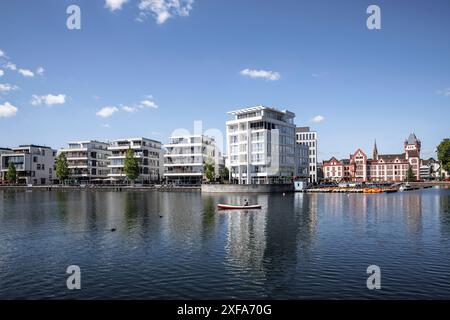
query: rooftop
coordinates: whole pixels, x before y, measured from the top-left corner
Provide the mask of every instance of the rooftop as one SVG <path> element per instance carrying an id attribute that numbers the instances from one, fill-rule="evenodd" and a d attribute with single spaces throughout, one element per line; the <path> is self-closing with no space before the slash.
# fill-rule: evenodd
<path id="1" fill-rule="evenodd" d="M 240 109 L 228 112 L 229 115 L 239 115 L 254 112 L 263 110 L 267 110 L 284 115 L 290 116 L 291 117 L 295 117 L 295 113 L 292 112 L 285 109 L 286 110 L 279 110 L 275 108 L 260 105 L 253 107 Z"/>
<path id="2" fill-rule="evenodd" d="M 70 144 L 80 144 L 93 143 L 108 144 L 107 142 L 104 142 L 96 140 L 83 140 L 79 141 L 71 141 L 67 143 Z"/>
<path id="3" fill-rule="evenodd" d="M 419 141 L 414 133 L 411 133 L 408 137 L 406 141 L 409 144 L 414 144 Z"/>
<path id="4" fill-rule="evenodd" d="M 19 147 L 12 148 L 12 150 L 16 150 L 24 148 L 32 148 L 30 147 L 38 148 L 42 148 L 51 149 L 50 147 L 46 146 L 32 144 L 28 144 L 26 145 L 19 145 Z"/>
<path id="5" fill-rule="evenodd" d="M 130 141 L 142 140 L 151 141 L 157 143 L 161 143 L 161 142 L 156 140 L 143 137 L 133 137 L 129 138 L 125 138 L 113 140 L 112 142 Z"/>
<path id="6" fill-rule="evenodd" d="M 310 132 L 310 127 L 296 127 L 296 132 Z"/>

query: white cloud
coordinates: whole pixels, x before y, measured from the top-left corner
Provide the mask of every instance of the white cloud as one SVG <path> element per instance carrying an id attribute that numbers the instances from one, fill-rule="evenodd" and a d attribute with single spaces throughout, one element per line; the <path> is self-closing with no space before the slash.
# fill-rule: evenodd
<path id="1" fill-rule="evenodd" d="M 111 116 L 119 110 L 117 107 L 111 106 L 108 106 L 104 107 L 97 112 L 96 115 L 103 118 L 106 118 Z"/>
<path id="2" fill-rule="evenodd" d="M 280 73 L 272 71 L 260 70 L 249 69 L 245 69 L 241 71 L 240 70 L 240 74 L 244 76 L 247 76 L 251 78 L 263 78 L 269 81 L 276 81 L 280 79 L 281 77 Z"/>
<path id="3" fill-rule="evenodd" d="M 4 71 L 0 69 L 0 77 L 4 75 Z"/>
<path id="4" fill-rule="evenodd" d="M 445 96 L 450 96 L 450 87 L 448 88 L 444 88 L 446 89 L 440 90 L 439 89 L 438 94 Z"/>
<path id="5" fill-rule="evenodd" d="M 42 105 L 40 104 L 45 104 L 50 106 L 56 104 L 64 104 L 66 96 L 64 94 L 60 94 L 56 95 L 48 94 L 49 95 L 44 95 L 40 96 L 36 95 L 33 95 L 30 103 L 35 106 Z"/>
<path id="6" fill-rule="evenodd" d="M 26 69 L 19 69 L 18 72 L 25 77 L 34 77 L 34 73 L 30 70 Z"/>
<path id="7" fill-rule="evenodd" d="M 40 75 L 41 76 L 44 74 L 45 70 L 42 66 L 39 66 L 36 70 L 36 74 Z"/>
<path id="8" fill-rule="evenodd" d="M 110 125 L 108 124 L 101 124 L 101 127 L 106 128 L 110 128 Z"/>
<path id="9" fill-rule="evenodd" d="M 4 117 L 5 118 L 11 117 L 15 116 L 18 110 L 19 109 L 8 102 L 3 103 L 5 104 L 0 104 L 0 118 Z"/>
<path id="10" fill-rule="evenodd" d="M 319 123 L 324 121 L 326 119 L 323 116 L 319 115 L 318 115 L 314 117 L 309 121 L 316 123 Z"/>
<path id="11" fill-rule="evenodd" d="M 6 56 L 5 52 L 0 49 L 0 58 L 6 57 Z"/>
<path id="12" fill-rule="evenodd" d="M 10 70 L 14 71 L 18 68 L 17 67 L 14 63 L 10 62 L 7 62 L 6 66 L 5 64 L 5 68 L 6 68 Z"/>
<path id="13" fill-rule="evenodd" d="M 154 16 L 158 24 L 162 24 L 172 17 L 179 16 L 189 16 L 189 12 L 191 11 L 194 0 L 140 0 L 138 7 L 140 11 L 138 19 L 140 21 L 142 21 L 150 14 Z"/>
<path id="14" fill-rule="evenodd" d="M 158 107 L 158 105 L 152 100 L 151 95 L 150 97 L 146 99 L 141 101 L 139 107 L 142 108 L 148 108 L 157 109 Z"/>
<path id="15" fill-rule="evenodd" d="M 134 107 L 132 107 L 125 105 L 126 106 L 122 106 L 122 110 L 129 113 L 133 113 L 138 110 Z"/>
<path id="16" fill-rule="evenodd" d="M 310 75 L 314 78 L 328 79 L 330 77 L 330 73 L 328 72 L 321 72 L 317 73 L 313 73 Z"/>
<path id="17" fill-rule="evenodd" d="M 5 92 L 7 92 L 18 89 L 18 87 L 14 85 L 11 85 L 7 83 L 2 84 L 1 82 L 0 85 L 0 93 Z"/>
<path id="18" fill-rule="evenodd" d="M 124 4 L 129 1 L 127 0 L 105 0 L 105 7 L 109 9 L 111 12 L 122 9 L 123 4 Z"/>

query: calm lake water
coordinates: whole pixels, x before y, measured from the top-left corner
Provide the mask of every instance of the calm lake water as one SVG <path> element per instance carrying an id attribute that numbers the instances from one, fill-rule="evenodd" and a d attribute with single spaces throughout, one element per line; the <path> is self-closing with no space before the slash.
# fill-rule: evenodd
<path id="1" fill-rule="evenodd" d="M 249 202 L 263 204 L 263 210 L 217 212 L 216 203 L 242 203 L 245 197 L 229 195 L 205 195 L 200 193 L 140 192 L 101 192 L 81 191 L 59 192 L 0 192 L 0 298 L 72 298 L 207 299 L 250 298 L 254 299 L 355 298 L 450 298 L 450 189 L 435 188 L 392 194 L 320 194 L 256 195 L 248 196 Z M 81 290 L 68 290 L 66 286 L 66 267 L 77 264 L 81 269 Z M 368 290 L 366 268 L 373 263 L 381 268 L 381 290 Z"/>

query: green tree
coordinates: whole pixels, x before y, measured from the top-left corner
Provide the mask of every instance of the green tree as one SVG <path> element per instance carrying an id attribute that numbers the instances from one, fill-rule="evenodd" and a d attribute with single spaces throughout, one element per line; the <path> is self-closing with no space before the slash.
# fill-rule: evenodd
<path id="1" fill-rule="evenodd" d="M 57 177 L 61 182 L 65 182 L 69 177 L 70 171 L 69 171 L 67 159 L 64 153 L 60 153 L 57 158 L 56 161 L 56 172 L 55 172 Z"/>
<path id="2" fill-rule="evenodd" d="M 450 173 L 450 139 L 446 138 L 439 144 L 436 151 L 437 153 L 438 158 L 441 164 L 441 168 L 446 171 Z"/>
<path id="3" fill-rule="evenodd" d="M 124 162 L 124 172 L 127 178 L 133 182 L 139 177 L 139 164 L 138 160 L 134 157 L 134 151 L 130 148 L 126 151 L 126 156 Z"/>
<path id="4" fill-rule="evenodd" d="M 6 180 L 11 183 L 15 183 L 16 181 L 17 175 L 15 166 L 13 162 L 9 162 L 8 169 L 6 176 Z"/>
<path id="5" fill-rule="evenodd" d="M 408 182 L 415 181 L 416 179 L 416 178 L 414 174 L 411 166 L 408 167 L 408 168 L 406 180 Z"/>
<path id="6" fill-rule="evenodd" d="M 222 169 L 221 167 L 219 174 L 222 182 L 227 181 L 229 181 L 229 171 L 227 167 L 223 167 Z"/>
<path id="7" fill-rule="evenodd" d="M 204 170 L 204 175 L 208 182 L 210 182 L 214 180 L 215 174 L 215 170 L 213 161 L 209 157 L 209 159 L 205 161 Z"/>

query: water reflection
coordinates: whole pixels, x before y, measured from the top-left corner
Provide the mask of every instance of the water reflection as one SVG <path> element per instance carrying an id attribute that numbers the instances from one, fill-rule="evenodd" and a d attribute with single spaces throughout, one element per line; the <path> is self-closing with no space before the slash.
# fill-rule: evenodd
<path id="1" fill-rule="evenodd" d="M 263 262 L 266 245 L 266 221 L 269 208 L 267 195 L 261 195 L 257 196 L 249 196 L 249 204 L 262 204 L 262 210 L 229 210 L 223 211 L 219 214 L 225 215 L 227 222 L 227 229 L 226 258 L 232 269 L 238 268 L 236 275 L 240 275 L 242 270 L 247 270 L 253 273 L 258 277 L 264 277 Z M 226 203 L 243 203 L 242 197 L 236 196 L 229 196 Z"/>
<path id="2" fill-rule="evenodd" d="M 390 284 L 383 297 L 413 297 L 418 294 L 449 298 L 450 284 L 445 272 L 450 264 L 450 189 L 428 189 L 394 194 L 307 194 L 211 195 L 196 193 L 145 192 L 0 192 L 0 297 L 153 298 L 310 298 L 374 297 L 365 288 L 365 268 L 375 261 L 388 271 Z M 64 275 L 57 272 L 74 263 L 82 265 L 85 277 L 85 288 L 75 295 L 64 290 Z M 218 211 L 216 205 L 220 203 L 241 204 L 245 198 L 252 204 L 262 204 L 262 210 Z M 37 287 L 28 280 L 46 285 Z"/>
<path id="3" fill-rule="evenodd" d="M 448 237 L 450 237 L 450 195 L 447 196 L 437 197 L 436 196 L 436 201 L 437 201 L 439 205 L 440 219 L 441 232 L 445 234 Z"/>
<path id="4" fill-rule="evenodd" d="M 215 202 L 213 197 L 209 196 L 202 196 L 203 203 L 202 230 L 204 236 L 211 235 L 212 235 L 215 229 L 217 222 L 216 207 Z"/>

